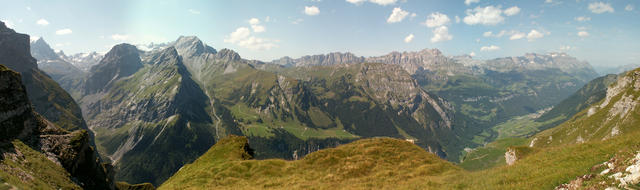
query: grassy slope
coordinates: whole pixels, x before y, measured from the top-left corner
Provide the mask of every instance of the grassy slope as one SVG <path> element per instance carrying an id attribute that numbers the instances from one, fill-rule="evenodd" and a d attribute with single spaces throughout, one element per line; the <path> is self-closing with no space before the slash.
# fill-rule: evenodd
<path id="1" fill-rule="evenodd" d="M 71 181 L 71 176 L 65 169 L 58 165 L 47 159 L 45 155 L 35 150 L 18 140 L 14 140 L 12 143 L 0 144 L 0 153 L 2 156 L 0 160 L 0 183 L 8 183 L 4 187 L 0 186 L 0 189 L 2 189 L 11 187 L 21 189 L 82 189 Z"/>
<path id="2" fill-rule="evenodd" d="M 498 166 L 506 165 L 504 156 L 507 148 L 511 146 L 515 146 L 524 145 L 529 141 L 523 138 L 504 138 L 495 141 L 484 146 L 474 149 L 470 153 L 466 154 L 464 160 L 458 165 L 466 170 L 475 171 L 491 168 Z"/>
<path id="3" fill-rule="evenodd" d="M 640 106 L 631 102 L 637 103 L 640 96 L 640 91 L 636 90 L 634 86 L 640 79 L 639 72 L 640 74 L 640 68 L 627 73 L 625 77 L 631 81 L 628 86 L 622 89 L 618 94 L 611 96 L 608 104 L 603 107 L 599 107 L 606 99 L 599 101 L 588 108 L 583 110 L 566 122 L 556 127 L 537 134 L 534 138 L 537 139 L 535 146 L 553 146 L 576 143 L 580 140 L 587 141 L 596 141 L 609 138 L 616 135 L 630 133 L 640 130 Z M 595 110 L 592 115 L 588 115 L 588 110 L 593 108 Z M 612 84 L 612 88 L 624 79 L 621 78 L 617 83 Z M 624 103 L 625 97 L 631 101 Z M 617 110 L 622 114 L 613 114 Z M 626 114 L 620 110 L 627 110 Z"/>
<path id="4" fill-rule="evenodd" d="M 386 188 L 403 189 L 550 189 L 574 179 L 578 176 L 588 173 L 591 167 L 607 160 L 626 147 L 640 147 L 640 139 L 634 138 L 640 133 L 632 133 L 607 140 L 574 145 L 538 149 L 511 166 L 501 166 L 490 169 L 471 172 L 462 169 L 438 158 L 434 155 L 426 152 L 418 147 L 404 141 L 385 138 L 377 138 L 361 140 L 335 148 L 322 150 L 308 155 L 303 160 L 287 161 L 277 159 L 263 160 L 246 160 L 250 156 L 243 151 L 247 141 L 241 137 L 234 137 L 220 142 L 192 164 L 186 165 L 177 173 L 162 185 L 159 189 L 234 189 L 238 188 L 263 189 L 269 188 L 282 189 L 333 189 L 337 188 L 350 189 Z"/>
<path id="5" fill-rule="evenodd" d="M 627 147 L 636 147 L 640 145 L 640 139 L 636 138 L 640 133 L 636 132 L 605 141 L 590 142 L 581 144 L 553 147 L 541 149 L 516 162 L 514 166 L 503 166 L 487 170 L 475 172 L 464 172 L 452 177 L 451 180 L 456 182 L 448 184 L 447 188 L 486 189 L 550 189 L 574 179 L 578 176 L 588 173 L 591 167 L 608 160 L 621 150 Z"/>
<path id="6" fill-rule="evenodd" d="M 406 179 L 410 179 L 422 176 L 432 176 L 425 182 L 431 183 L 435 186 L 444 184 L 443 177 L 452 172 L 460 172 L 459 168 L 416 146 L 405 141 L 386 138 L 377 138 L 361 140 L 335 148 L 327 149 L 312 153 L 300 160 L 294 161 L 286 161 L 278 159 L 260 160 L 247 160 L 250 156 L 243 150 L 247 142 L 244 137 L 231 137 L 221 141 L 192 164 L 186 165 L 175 175 L 162 185 L 159 189 L 207 189 L 218 188 L 222 189 L 255 188 L 307 189 L 311 188 L 322 189 L 345 188 L 392 188 L 399 184 L 407 183 Z"/>

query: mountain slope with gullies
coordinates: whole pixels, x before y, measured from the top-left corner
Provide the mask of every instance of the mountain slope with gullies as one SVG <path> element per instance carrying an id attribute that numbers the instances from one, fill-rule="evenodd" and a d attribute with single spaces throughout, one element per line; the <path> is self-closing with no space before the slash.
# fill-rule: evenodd
<path id="1" fill-rule="evenodd" d="M 242 59 L 238 53 L 228 49 L 217 50 L 208 46 L 195 37 L 181 37 L 175 41 L 148 51 L 141 51 L 133 46 L 125 44 L 115 46 L 98 65 L 94 66 L 88 76 L 81 102 L 90 128 L 95 132 L 97 146 L 101 153 L 112 160 L 117 169 L 116 178 L 132 183 L 151 182 L 158 185 L 184 164 L 192 161 L 220 139 L 232 134 L 249 136 L 251 145 L 257 148 L 255 156 L 261 158 L 299 159 L 312 152 L 350 142 L 361 138 L 383 136 L 409 139 L 422 147 L 443 157 L 450 153 L 440 141 L 456 135 L 452 131 L 454 118 L 446 101 L 422 90 L 411 76 L 399 66 L 368 63 L 319 67 L 319 72 L 306 71 L 313 79 L 300 79 L 257 69 L 247 60 Z"/>
<path id="2" fill-rule="evenodd" d="M 96 143 L 101 153 L 109 157 L 117 168 L 116 179 L 132 182 L 152 182 L 158 184 L 188 161 L 194 159 L 214 143 L 215 132 L 212 127 L 213 121 L 207 113 L 209 102 L 206 96 L 192 79 L 173 46 L 152 54 L 143 62 L 136 47 L 126 44 L 121 44 L 114 47 L 104 58 L 99 65 L 94 66 L 87 83 L 87 94 L 81 101 L 85 110 L 90 128 L 96 133 Z"/>
<path id="3" fill-rule="evenodd" d="M 42 37 L 41 37 L 36 40 L 31 42 L 31 55 L 37 60 L 38 68 L 46 73 L 64 89 L 71 94 L 74 98 L 78 98 L 82 92 L 78 90 L 81 89 L 84 82 L 85 72 L 79 69 L 65 59 L 66 57 L 63 52 L 57 53 L 46 43 Z"/>
<path id="4" fill-rule="evenodd" d="M 521 117 L 550 109 L 554 105 L 568 97 L 585 84 L 597 76 L 589 64 L 563 53 L 535 54 L 527 54 L 523 56 L 501 58 L 489 60 L 476 60 L 469 56 L 446 56 L 437 49 L 426 49 L 415 52 L 392 52 L 383 56 L 363 57 L 356 59 L 329 59 L 333 55 L 352 55 L 348 53 L 334 53 L 325 55 L 307 56 L 296 59 L 292 59 L 287 57 L 267 63 L 256 62 L 252 64 L 257 68 L 278 73 L 284 73 L 294 76 L 300 75 L 286 70 L 296 66 L 303 67 L 315 65 L 356 64 L 362 62 L 375 62 L 400 66 L 410 74 L 424 90 L 432 94 L 441 97 L 451 104 L 455 116 L 454 125 L 454 133 L 466 142 L 458 143 L 454 149 L 461 150 L 466 147 L 475 147 L 495 140 L 499 134 L 491 128 L 497 125 L 506 122 L 516 117 Z M 324 62 L 313 62 L 309 60 L 324 60 Z"/>
<path id="5" fill-rule="evenodd" d="M 0 179 L 3 183 L 0 187 L 11 189 L 79 189 L 83 188 L 90 189 L 115 189 L 112 173 L 111 166 L 102 164 L 90 143 L 89 133 L 85 130 L 78 130 L 71 132 L 58 127 L 35 112 L 29 100 L 25 87 L 22 83 L 20 74 L 9 69 L 3 65 L 0 65 L 0 161 Z"/>
<path id="6" fill-rule="evenodd" d="M 527 115 L 513 118 L 508 121 L 495 126 L 491 129 L 497 134 L 497 140 L 484 146 L 473 149 L 468 149 L 460 165 L 462 167 L 469 170 L 477 170 L 490 168 L 506 164 L 504 156 L 509 146 L 523 146 L 528 145 L 530 137 L 544 130 L 555 127 L 573 118 L 574 115 L 580 112 L 605 98 L 608 87 L 617 80 L 618 75 L 609 75 L 597 78 L 585 85 L 575 93 L 559 103 L 550 109 Z"/>
<path id="7" fill-rule="evenodd" d="M 639 130 L 640 122 L 640 69 L 635 69 L 620 75 L 606 90 L 606 95 L 598 101 L 583 109 L 572 117 L 571 119 L 555 127 L 542 132 L 534 136 L 531 141 L 529 146 L 536 147 L 556 146 L 567 144 L 578 144 L 593 141 L 601 141 L 625 134 L 634 132 Z"/>
<path id="8" fill-rule="evenodd" d="M 70 95 L 45 73 L 39 69 L 35 59 L 31 56 L 30 51 L 29 36 L 24 34 L 17 33 L 13 30 L 6 27 L 4 23 L 0 22 L 0 63 L 15 71 L 19 72 L 25 85 L 30 100 L 33 104 L 36 111 L 48 120 L 63 128 L 68 130 L 87 129 L 80 107 L 76 103 Z"/>

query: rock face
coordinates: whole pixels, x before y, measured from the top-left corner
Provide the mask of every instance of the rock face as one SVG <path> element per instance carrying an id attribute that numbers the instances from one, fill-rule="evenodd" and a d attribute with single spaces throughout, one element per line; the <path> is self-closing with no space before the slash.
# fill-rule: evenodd
<path id="1" fill-rule="evenodd" d="M 80 130 L 73 132 L 68 132 L 58 127 L 43 118 L 33 110 L 27 96 L 25 88 L 21 83 L 20 75 L 4 66 L 0 64 L 0 109 L 1 143 L 5 148 L 7 143 L 14 141 L 19 141 L 27 145 L 41 154 L 52 162 L 43 164 L 48 165 L 55 164 L 64 168 L 73 178 L 74 183 L 83 188 L 94 189 L 115 189 L 110 171 L 110 166 L 101 164 L 89 142 L 89 136 L 88 132 L 84 130 Z M 28 173 L 31 171 L 24 171 L 21 166 L 9 165 L 0 164 L 0 168 L 4 171 L 14 171 L 13 175 L 21 175 L 18 173 Z M 3 149 L 3 159 L 9 159 L 13 154 L 4 152 L 11 151 Z M 16 185 L 28 187 L 32 185 L 29 181 L 25 181 L 25 184 L 18 184 Z M 25 160 L 36 159 L 31 157 L 24 157 L 24 154 L 21 159 Z M 60 184 L 52 182 L 51 184 L 53 189 Z M 44 179 L 36 179 L 45 181 L 50 180 L 46 178 Z M 18 163 L 22 163 L 22 161 L 12 160 Z M 15 147 L 14 153 L 19 147 Z"/>
<path id="2" fill-rule="evenodd" d="M 252 145 L 260 148 L 256 153 L 257 158 L 293 158 L 294 152 L 299 157 L 320 149 L 332 147 L 364 137 L 388 136 L 406 139 L 417 139 L 416 144 L 443 157 L 448 156 L 440 141 L 455 135 L 451 133 L 454 118 L 451 105 L 442 99 L 421 89 L 415 80 L 400 66 L 368 63 L 337 65 L 332 63 L 351 60 L 363 61 L 352 55 L 331 54 L 322 58 L 318 56 L 307 60 L 331 66 L 301 70 L 296 75 L 280 74 L 256 69 L 251 61 L 242 59 L 238 53 L 228 49 L 216 50 L 208 46 L 195 37 L 181 37 L 161 48 L 157 47 L 144 52 L 125 44 L 115 46 L 98 65 L 94 67 L 88 77 L 85 92 L 81 100 L 90 127 L 96 134 L 96 143 L 100 151 L 112 160 L 118 171 L 116 178 L 132 183 L 149 182 L 158 185 L 186 163 L 190 162 L 205 151 L 218 140 L 232 134 L 248 136 Z M 125 65 L 139 65 L 123 73 Z"/>
<path id="3" fill-rule="evenodd" d="M 581 80 L 586 81 L 592 80 L 594 78 L 598 75 L 587 62 L 581 61 L 564 53 L 550 53 L 546 55 L 542 54 L 529 53 L 523 56 L 517 57 L 500 58 L 487 61 L 485 67 L 497 71 L 522 70 L 522 69 L 531 70 L 558 69 L 573 76 L 575 76 Z"/>
<path id="4" fill-rule="evenodd" d="M 640 118 L 636 117 L 640 114 L 640 73 L 640 69 L 636 69 L 615 77 L 617 80 L 606 88 L 606 95 L 602 95 L 600 99 L 584 109 L 570 120 L 552 129 L 540 133 L 535 136 L 539 139 L 549 139 L 545 141 L 537 141 L 533 146 L 540 147 L 561 144 L 569 144 L 586 142 L 591 141 L 605 140 L 632 131 L 637 130 L 637 126 L 640 126 Z"/>
<path id="5" fill-rule="evenodd" d="M 372 62 L 399 65 L 411 74 L 415 74 L 418 70 L 429 70 L 433 71 L 440 70 L 449 70 L 455 68 L 462 68 L 454 62 L 447 57 L 442 54 L 438 49 L 425 49 L 418 52 L 393 52 L 386 55 L 375 57 L 370 57 L 365 60 L 368 62 Z M 455 72 L 465 72 L 461 69 Z"/>
<path id="6" fill-rule="evenodd" d="M 369 57 L 362 59 L 347 53 L 333 53 L 345 57 L 350 57 L 354 59 L 337 59 L 342 61 L 317 61 L 326 59 L 331 55 L 306 56 L 296 59 L 285 57 L 270 63 L 253 62 L 256 68 L 277 73 L 282 73 L 302 79 L 307 79 L 311 77 L 296 72 L 303 69 L 295 66 L 309 66 L 347 64 L 355 64 L 366 62 L 383 63 L 387 65 L 396 65 L 410 74 L 417 82 L 417 86 L 436 96 L 441 97 L 451 104 L 451 109 L 455 119 L 451 120 L 452 132 L 460 136 L 461 141 L 447 143 L 450 150 L 481 145 L 464 139 L 472 139 L 486 129 L 515 117 L 531 114 L 552 107 L 569 96 L 597 75 L 589 64 L 563 53 L 535 54 L 527 54 L 523 56 L 501 58 L 489 60 L 476 60 L 469 56 L 446 56 L 437 49 L 425 49 L 420 51 L 410 52 L 392 52 L 386 55 Z M 555 116 L 563 114 L 565 110 L 555 109 Z M 454 153 L 449 158 L 459 157 L 459 154 Z M 380 79 L 379 83 L 386 82 Z"/>
<path id="7" fill-rule="evenodd" d="M 68 93 L 46 74 L 39 69 L 35 59 L 30 54 L 29 36 L 24 34 L 17 33 L 0 22 L 0 64 L 7 66 L 7 67 L 20 73 L 28 94 L 30 102 L 33 103 L 35 111 L 42 115 L 48 120 L 63 128 L 68 130 L 83 129 L 87 128 L 82 115 L 80 108 Z"/>
<path id="8" fill-rule="evenodd" d="M 509 165 L 513 165 L 518 160 L 515 149 L 510 148 L 509 147 L 505 153 L 505 160 L 508 166 Z"/>
<path id="9" fill-rule="evenodd" d="M 361 63 L 365 61 L 365 57 L 358 57 L 351 53 L 344 53 L 335 52 L 324 55 L 321 54 L 319 55 L 304 56 L 297 59 L 292 59 L 289 57 L 284 57 L 280 59 L 272 61 L 272 63 L 285 66 L 326 66 L 340 64 Z"/>
<path id="10" fill-rule="evenodd" d="M 39 61 L 37 61 L 39 69 L 40 69 L 46 73 L 65 90 L 76 97 L 81 93 L 79 90 L 82 86 L 84 81 L 83 80 L 85 73 L 69 62 L 63 52 L 55 53 L 53 49 L 45 42 L 43 38 L 39 38 L 38 40 L 31 42 L 31 55 Z"/>
<path id="11" fill-rule="evenodd" d="M 91 72 L 88 76 L 85 88 L 85 94 L 90 94 L 98 92 L 106 88 L 114 82 L 121 78 L 129 76 L 135 73 L 138 69 L 142 68 L 139 52 L 135 46 L 127 44 L 121 44 L 114 46 L 110 52 L 106 54 L 99 64 L 91 68 Z"/>
<path id="12" fill-rule="evenodd" d="M 92 70 L 101 72 L 90 74 L 98 79 L 110 79 L 107 83 L 101 82 L 104 86 L 86 92 L 94 92 L 87 95 L 81 100 L 91 129 L 96 132 L 96 144 L 101 148 L 101 153 L 109 157 L 115 165 L 117 170 L 116 179 L 131 182 L 151 182 L 155 184 L 159 184 L 186 162 L 194 159 L 203 152 L 215 142 L 216 131 L 211 128 L 213 120 L 205 109 L 210 105 L 207 97 L 191 77 L 176 49 L 172 47 L 146 55 L 144 63 L 140 62 L 138 51 L 135 47 L 127 44 L 122 44 L 114 47 L 105 57 L 102 62 Z M 132 68 L 131 64 L 138 65 Z"/>

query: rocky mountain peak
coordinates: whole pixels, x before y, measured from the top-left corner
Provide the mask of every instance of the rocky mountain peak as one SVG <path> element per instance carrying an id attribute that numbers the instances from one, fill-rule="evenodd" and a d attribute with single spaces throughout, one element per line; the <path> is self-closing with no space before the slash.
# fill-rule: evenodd
<path id="1" fill-rule="evenodd" d="M 175 47 L 171 46 L 167 48 L 166 48 L 159 52 L 153 55 L 150 62 L 152 64 L 174 63 L 177 63 L 180 58 L 178 52 Z"/>
<path id="2" fill-rule="evenodd" d="M 138 70 L 143 67 L 138 50 L 135 46 L 124 43 L 115 46 L 108 52 L 98 65 L 96 65 L 91 68 L 91 72 L 87 79 L 86 88 L 86 93 L 91 93 L 96 92 L 103 88 L 111 82 L 124 77 L 130 76 Z"/>
<path id="3" fill-rule="evenodd" d="M 451 69 L 448 67 L 453 67 L 453 65 L 447 63 L 452 63 L 449 58 L 445 57 L 438 49 L 424 49 L 418 52 L 392 52 L 386 55 L 375 57 L 370 57 L 365 60 L 368 62 L 373 62 L 400 65 L 411 74 L 415 74 L 415 72 L 422 69 L 426 70 L 430 70 Z"/>
<path id="4" fill-rule="evenodd" d="M 60 56 L 58 55 L 42 37 L 40 37 L 35 41 L 30 44 L 31 46 L 31 55 L 38 60 L 46 60 L 59 59 Z M 64 55 L 63 52 L 62 55 Z"/>
<path id="5" fill-rule="evenodd" d="M 20 73 L 28 71 L 32 69 L 37 69 L 36 61 L 30 54 L 30 39 L 28 35 L 24 34 L 17 33 L 13 30 L 6 27 L 6 25 L 2 22 L 0 22 L 0 63 Z"/>
<path id="6" fill-rule="evenodd" d="M 436 48 L 430 49 L 426 48 L 426 49 L 421 50 L 419 53 L 423 55 L 436 56 L 441 56 L 443 55 L 441 51 L 440 50 Z"/>
<path id="7" fill-rule="evenodd" d="M 180 55 L 181 55 L 189 57 L 199 55 L 203 53 L 216 53 L 216 50 L 213 48 L 208 46 L 201 41 L 198 37 L 194 36 L 180 36 L 175 42 L 171 44 L 172 47 L 173 45 Z"/>
<path id="8" fill-rule="evenodd" d="M 226 48 L 221 50 L 215 55 L 216 59 L 227 61 L 240 61 L 241 59 L 240 55 L 236 52 L 232 50 Z"/>

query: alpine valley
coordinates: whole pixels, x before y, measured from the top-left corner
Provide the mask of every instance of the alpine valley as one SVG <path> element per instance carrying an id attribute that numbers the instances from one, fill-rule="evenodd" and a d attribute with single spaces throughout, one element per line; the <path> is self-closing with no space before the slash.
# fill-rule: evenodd
<path id="1" fill-rule="evenodd" d="M 233 50 L 214 47 L 195 36 L 180 36 L 175 41 L 146 45 L 122 43 L 112 46 L 106 54 L 92 52 L 69 55 L 55 50 L 41 37 L 32 39 L 9 28 L 7 23 L 0 22 L 0 182 L 0 189 L 182 189 L 579 189 L 640 189 L 640 86 L 640 68 L 628 68 L 617 74 L 599 75 L 588 62 L 562 52 L 528 53 L 520 56 L 480 59 L 470 55 L 448 55 L 438 49 L 398 52 L 366 57 L 344 52 L 281 58 L 269 62 L 243 58 Z"/>

